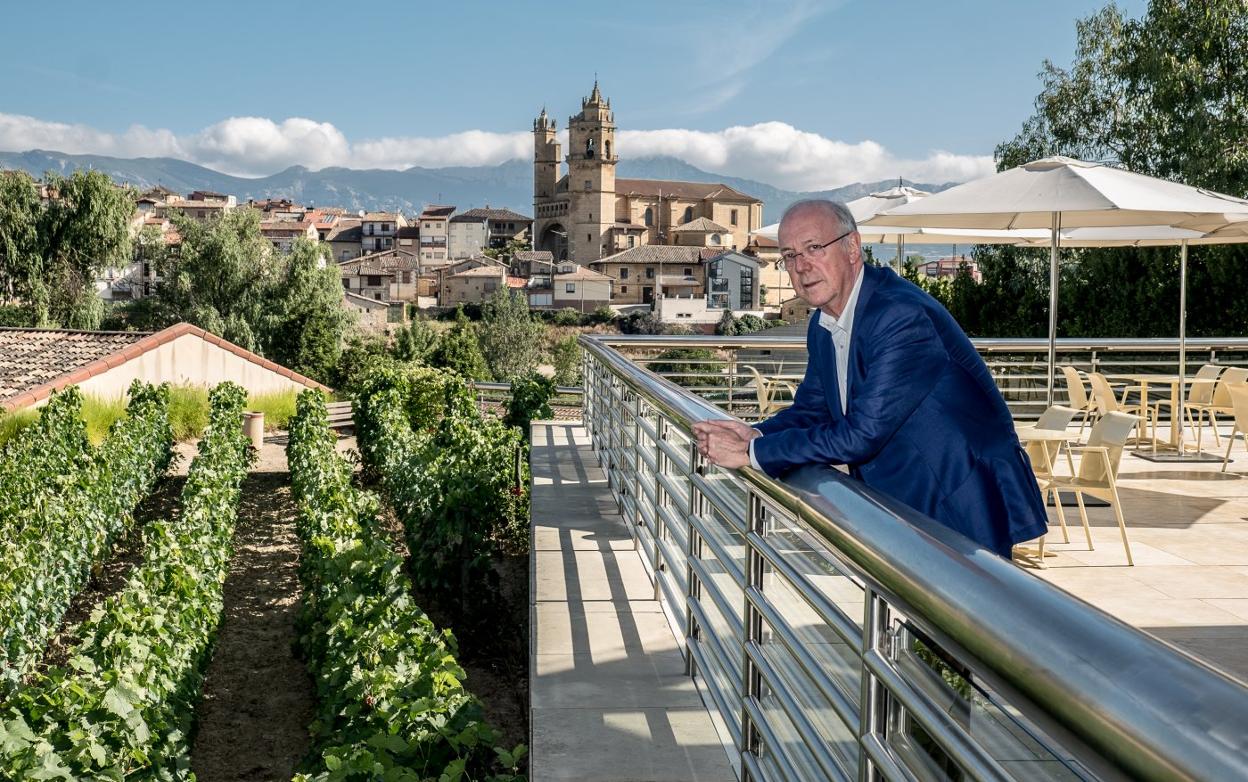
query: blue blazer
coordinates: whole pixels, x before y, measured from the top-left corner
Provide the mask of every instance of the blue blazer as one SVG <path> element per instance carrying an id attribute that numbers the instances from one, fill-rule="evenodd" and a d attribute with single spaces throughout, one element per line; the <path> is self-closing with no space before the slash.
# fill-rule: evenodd
<path id="1" fill-rule="evenodd" d="M 1012 543 L 1037 538 L 1047 530 L 1047 514 L 1030 463 L 1014 432 L 1011 415 L 984 362 L 953 318 L 934 298 L 890 270 L 867 265 L 864 270 L 852 328 L 847 377 L 848 412 L 842 415 L 831 335 L 812 316 L 807 335 L 809 363 L 792 406 L 756 426 L 764 435 L 754 440 L 754 459 L 773 478 L 806 463 L 847 464 L 855 477 L 1008 558 Z"/>

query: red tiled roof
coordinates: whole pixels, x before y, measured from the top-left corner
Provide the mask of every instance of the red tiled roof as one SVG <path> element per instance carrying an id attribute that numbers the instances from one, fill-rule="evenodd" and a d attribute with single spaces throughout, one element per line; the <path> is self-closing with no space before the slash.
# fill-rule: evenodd
<path id="1" fill-rule="evenodd" d="M 258 365 L 308 387 L 329 390 L 326 386 L 190 324 L 180 323 L 155 333 L 82 331 L 44 329 L 0 328 L 0 408 L 11 410 L 27 407 L 49 396 L 54 391 L 83 382 L 187 334 L 193 335 Z"/>
<path id="2" fill-rule="evenodd" d="M 619 195 L 657 196 L 661 193 L 664 198 L 677 198 L 693 200 L 712 199 L 761 202 L 758 198 L 751 196 L 722 183 L 711 183 L 617 178 L 615 192 Z"/>

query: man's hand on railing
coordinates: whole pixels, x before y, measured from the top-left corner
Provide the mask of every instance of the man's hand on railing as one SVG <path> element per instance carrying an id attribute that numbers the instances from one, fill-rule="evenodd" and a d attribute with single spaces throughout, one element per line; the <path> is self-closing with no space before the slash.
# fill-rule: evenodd
<path id="1" fill-rule="evenodd" d="M 696 422 L 692 426 L 700 453 L 715 465 L 728 468 L 738 468 L 750 465 L 749 442 L 762 433 L 741 421 L 721 419 L 717 420 Z"/>

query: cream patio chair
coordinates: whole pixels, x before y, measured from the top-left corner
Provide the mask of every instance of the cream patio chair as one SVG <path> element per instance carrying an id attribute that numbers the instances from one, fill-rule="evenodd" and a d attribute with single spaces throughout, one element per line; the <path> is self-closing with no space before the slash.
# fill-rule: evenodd
<path id="1" fill-rule="evenodd" d="M 1129 565 L 1134 565 L 1117 487 L 1117 476 L 1123 448 L 1131 432 L 1140 422 L 1136 416 L 1119 412 L 1109 412 L 1093 426 L 1086 446 L 1072 446 L 1069 450 L 1082 454 L 1077 474 L 1070 476 L 1054 476 L 1050 487 L 1053 492 L 1067 491 L 1074 492 L 1091 551 L 1092 545 L 1091 534 L 1083 499 L 1085 494 L 1107 501 L 1113 507 Z M 1059 500 L 1057 507 L 1059 518 L 1064 526 L 1064 513 Z"/>
<path id="2" fill-rule="evenodd" d="M 783 389 L 788 391 L 788 399 L 792 399 L 795 393 L 794 386 L 786 381 L 764 377 L 755 367 L 747 365 L 741 366 L 752 375 L 760 418 L 765 418 L 780 409 L 782 405 L 777 392 Z"/>
<path id="3" fill-rule="evenodd" d="M 1184 405 L 1184 411 L 1188 424 L 1192 424 L 1192 413 L 1196 415 L 1197 445 L 1199 451 L 1202 442 L 1204 415 L 1208 414 L 1215 441 L 1215 446 L 1220 446 L 1220 437 L 1218 432 L 1217 413 L 1232 414 L 1233 410 L 1228 388 L 1248 382 L 1248 369 L 1237 367 L 1228 367 L 1218 379 L 1213 391 L 1211 399 L 1206 402 L 1187 401 Z"/>
<path id="4" fill-rule="evenodd" d="M 1187 402 L 1193 402 L 1201 404 L 1209 404 L 1212 400 L 1217 378 L 1223 369 L 1222 365 L 1206 364 L 1201 366 L 1194 377 L 1185 397 L 1185 408 Z M 1156 402 L 1158 418 L 1159 421 L 1161 407 L 1173 407 L 1173 399 L 1163 398 Z M 1177 421 L 1172 412 L 1171 419 L 1171 427 L 1177 425 Z"/>
<path id="5" fill-rule="evenodd" d="M 1081 435 L 1090 417 L 1096 408 L 1095 400 L 1088 395 L 1081 375 L 1078 369 L 1069 365 L 1063 365 L 1061 369 L 1065 377 L 1068 391 L 1069 406 L 1082 416 L 1080 430 Z"/>
<path id="6" fill-rule="evenodd" d="M 1155 449 L 1156 443 L 1156 409 L 1147 405 L 1147 400 L 1142 400 L 1139 404 L 1127 405 L 1119 401 L 1105 376 L 1096 372 L 1090 372 L 1088 377 L 1099 415 L 1104 416 L 1113 411 L 1136 416 L 1138 432 L 1137 441 L 1144 442 L 1147 426 L 1151 423 L 1153 428 L 1152 441 Z"/>
<path id="7" fill-rule="evenodd" d="M 1054 465 L 1063 449 L 1060 444 L 1052 448 L 1046 442 L 1027 442 L 1025 447 L 1043 496 L 1047 497 L 1055 474 Z M 1073 419 L 1080 411 L 1071 407 L 1054 405 L 1050 407 L 1040 416 L 1035 425 L 1036 429 L 1051 430 L 1065 432 Z M 1063 542 L 1069 543 L 1069 535 L 1063 515 L 1059 515 L 1063 536 Z M 1068 450 L 1066 454 L 1070 472 L 1074 474 L 1074 465 Z M 1060 497 L 1054 492 L 1054 503 L 1060 503 Z"/>
<path id="8" fill-rule="evenodd" d="M 1222 467 L 1224 473 L 1227 469 L 1236 432 L 1245 435 L 1246 447 L 1248 449 L 1248 384 L 1240 384 L 1227 388 L 1232 403 L 1234 426 L 1228 437 L 1228 443 Z"/>

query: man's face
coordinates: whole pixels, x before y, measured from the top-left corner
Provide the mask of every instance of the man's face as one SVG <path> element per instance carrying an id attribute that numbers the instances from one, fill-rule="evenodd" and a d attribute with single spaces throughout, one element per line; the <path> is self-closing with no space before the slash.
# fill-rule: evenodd
<path id="1" fill-rule="evenodd" d="M 802 253 L 799 257 L 786 262 L 786 268 L 798 295 L 810 306 L 818 308 L 835 317 L 840 316 L 851 293 L 861 264 L 860 235 L 855 231 L 843 240 L 818 250 L 806 251 L 813 245 L 822 245 L 837 237 L 841 232 L 835 220 L 818 210 L 803 210 L 792 214 L 782 221 L 778 235 L 781 254 Z"/>

